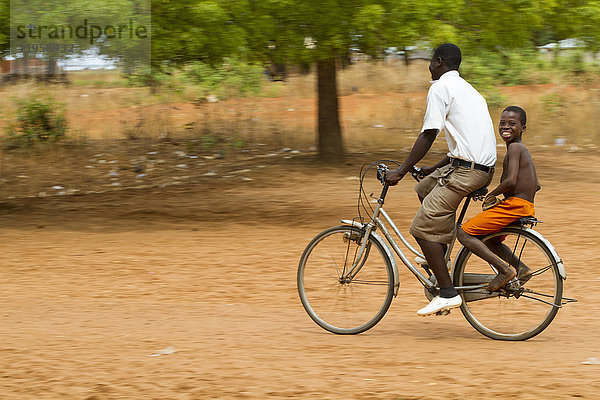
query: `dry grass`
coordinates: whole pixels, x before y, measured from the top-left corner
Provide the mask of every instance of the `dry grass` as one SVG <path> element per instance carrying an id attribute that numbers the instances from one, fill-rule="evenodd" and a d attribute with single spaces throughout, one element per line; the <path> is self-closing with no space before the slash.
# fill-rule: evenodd
<path id="1" fill-rule="evenodd" d="M 85 70 L 81 71 L 69 72 L 69 81 L 75 86 L 92 88 L 103 87 L 120 87 L 125 85 L 126 81 L 118 71 L 119 70 Z"/>
<path id="2" fill-rule="evenodd" d="M 600 90 L 596 88 L 559 84 L 507 88 L 503 90 L 506 97 L 506 105 L 518 105 L 524 108 L 528 113 L 527 130 L 525 136 L 526 143 L 534 146 L 551 147 L 563 143 L 556 149 L 560 151 L 564 149 L 573 151 L 582 148 L 595 149 L 600 143 L 600 136 L 593 127 L 596 115 L 600 112 Z M 502 108 L 492 110 L 493 119 L 496 123 Z"/>
<path id="3" fill-rule="evenodd" d="M 215 168 L 209 163 L 219 160 L 225 162 L 250 156 L 260 157 L 284 148 L 314 151 L 316 113 L 315 74 L 291 77 L 286 83 L 275 82 L 266 88 L 266 93 L 278 93 L 277 98 L 268 96 L 233 99 L 211 103 L 195 103 L 193 87 L 180 91 L 163 90 L 154 95 L 147 88 L 70 85 L 43 86 L 28 82 L 0 87 L 0 105 L 3 115 L 0 125 L 15 119 L 16 100 L 48 95 L 65 105 L 70 128 L 67 140 L 57 144 L 48 144 L 20 150 L 0 150 L 0 198 L 58 194 L 61 190 L 52 187 L 64 187 L 67 193 L 84 193 L 90 190 L 117 190 L 116 183 L 129 187 L 141 185 L 158 185 L 205 174 Z M 383 151 L 387 154 L 400 154 L 410 148 L 421 127 L 429 78 L 426 63 L 416 62 L 408 68 L 403 64 L 362 64 L 340 71 L 340 107 L 346 148 L 350 151 Z M 600 135 L 594 128 L 596 116 L 600 113 L 600 90 L 595 82 L 570 82 L 502 88 L 502 107 L 490 110 L 496 124 L 503 106 L 514 104 L 524 107 L 528 113 L 528 128 L 524 141 L 535 150 L 555 152 L 597 150 Z M 117 82 L 118 76 L 88 74 L 85 79 Z M 434 145 L 437 154 L 442 154 L 447 145 L 441 137 Z M 146 177 L 139 177 L 136 168 L 142 166 Z M 115 179 L 113 170 L 120 175 Z"/>
<path id="4" fill-rule="evenodd" d="M 72 138 L 92 140 L 167 138 L 197 140 L 197 151 L 214 151 L 215 144 L 234 143 L 239 146 L 261 143 L 282 147 L 310 148 L 315 142 L 316 99 L 314 74 L 292 76 L 286 83 L 274 82 L 267 85 L 263 97 L 247 98 L 200 104 L 196 102 L 196 89 L 187 86 L 174 90 L 163 89 L 153 95 L 148 88 L 118 87 L 123 81 L 116 71 L 84 71 L 70 74 L 72 85 L 41 85 L 29 82 L 0 87 L 1 129 L 15 117 L 17 100 L 49 95 L 65 106 Z M 358 63 L 339 72 L 339 87 L 342 121 L 347 149 L 378 148 L 400 148 L 410 145 L 421 126 L 429 77 L 426 62 L 418 60 L 407 67 L 401 62 Z M 570 82 L 500 89 L 504 97 L 503 105 L 518 104 L 529 112 L 527 139 L 532 145 L 553 146 L 556 140 L 564 141 L 566 148 L 595 147 L 600 141 L 600 134 L 595 132 L 593 125 L 600 110 L 600 91 L 594 83 L 576 84 Z M 501 108 L 491 110 L 492 117 L 497 121 Z"/>

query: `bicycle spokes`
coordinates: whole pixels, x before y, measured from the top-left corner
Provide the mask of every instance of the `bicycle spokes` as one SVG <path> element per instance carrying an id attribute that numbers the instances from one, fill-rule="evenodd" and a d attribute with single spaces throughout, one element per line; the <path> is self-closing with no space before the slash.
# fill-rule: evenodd
<path id="1" fill-rule="evenodd" d="M 307 247 L 301 259 L 298 272 L 298 286 L 300 297 L 304 307 L 313 320 L 323 328 L 335 333 L 350 334 L 358 333 L 368 329 L 377 323 L 388 309 L 394 295 L 394 277 L 391 264 L 382 245 L 366 239 L 362 235 L 356 236 L 357 229 L 347 226 L 341 226 L 328 229 L 316 237 Z"/>
<path id="2" fill-rule="evenodd" d="M 464 302 L 461 309 L 469 322 L 482 333 L 495 339 L 514 340 L 523 340 L 534 336 L 543 330 L 555 316 L 557 310 L 561 307 L 562 281 L 554 256 L 542 241 L 536 237 L 534 233 L 517 228 L 510 227 L 482 239 L 492 251 L 522 274 L 519 278 L 515 278 L 497 292 L 489 293 L 485 288 L 462 292 Z M 457 262 L 455 283 L 465 286 L 488 283 L 495 274 L 489 274 L 493 271 L 488 263 L 467 251 Z"/>

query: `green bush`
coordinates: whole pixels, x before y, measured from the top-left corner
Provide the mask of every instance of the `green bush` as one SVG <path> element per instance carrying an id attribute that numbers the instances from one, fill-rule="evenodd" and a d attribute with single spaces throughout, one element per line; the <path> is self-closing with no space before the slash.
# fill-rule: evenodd
<path id="1" fill-rule="evenodd" d="M 194 84 L 199 86 L 199 91 L 201 95 L 213 94 L 220 98 L 226 98 L 256 96 L 261 93 L 265 80 L 262 67 L 258 65 L 248 63 L 234 59 L 230 59 L 220 66 L 213 67 L 201 62 L 193 63 L 185 72 L 185 76 Z"/>
<path id="2" fill-rule="evenodd" d="M 65 136 L 67 127 L 67 122 L 62 106 L 55 102 L 50 98 L 40 98 L 17 101 L 18 107 L 16 122 L 7 128 L 7 137 L 8 147 L 29 147 L 37 142 L 48 141 L 56 141 L 61 139 Z"/>
<path id="3" fill-rule="evenodd" d="M 240 97 L 256 96 L 261 95 L 266 81 L 263 68 L 259 65 L 247 63 L 236 59 L 227 59 L 222 65 L 214 66 L 200 62 L 194 62 L 187 66 L 181 71 L 173 69 L 167 73 L 159 72 L 148 68 L 139 70 L 124 76 L 128 86 L 149 86 L 156 89 L 162 88 L 175 93 L 183 93 L 186 87 L 191 88 L 197 98 L 204 98 L 211 94 L 221 99 Z"/>
<path id="4" fill-rule="evenodd" d="M 576 51 L 571 51 L 566 54 L 561 55 L 557 57 L 557 66 L 564 71 L 569 73 L 580 74 L 587 71 L 588 69 L 592 69 L 592 65 L 588 65 L 585 61 L 585 56 L 584 52 L 578 50 Z M 562 52 L 565 53 L 565 51 Z"/>
<path id="5" fill-rule="evenodd" d="M 528 84 L 548 83 L 547 74 L 543 72 L 548 69 L 548 65 L 538 54 L 535 50 L 531 49 L 518 50 L 501 52 L 481 51 L 476 55 L 472 55 L 466 59 L 461 68 L 462 73 L 466 79 L 475 85 L 490 86 L 510 86 Z"/>
<path id="6" fill-rule="evenodd" d="M 552 116 L 554 116 L 563 113 L 567 105 L 567 101 L 565 97 L 557 93 L 553 93 L 545 95 L 540 98 L 540 103 L 544 111 Z"/>
<path id="7" fill-rule="evenodd" d="M 130 73 L 124 74 L 124 78 L 128 86 L 133 87 L 137 87 L 150 86 L 154 84 L 157 79 L 156 74 L 152 72 L 150 68 L 143 68 Z"/>
<path id="8" fill-rule="evenodd" d="M 185 72 L 185 76 L 194 83 L 202 86 L 208 90 L 212 90 L 218 87 L 224 79 L 225 77 L 224 71 L 220 68 L 214 68 L 202 62 L 194 62 Z"/>
<path id="9" fill-rule="evenodd" d="M 210 150 L 214 148 L 217 144 L 219 140 L 215 137 L 211 135 L 207 134 L 201 136 L 201 146 L 203 150 Z"/>
<path id="10" fill-rule="evenodd" d="M 489 108 L 493 108 L 492 109 L 505 107 L 507 101 L 507 97 L 500 92 L 496 87 L 490 86 L 485 86 L 478 89 L 484 98 L 485 98 Z"/>
<path id="11" fill-rule="evenodd" d="M 497 86 L 507 86 L 548 83 L 553 75 L 565 78 L 571 78 L 586 75 L 586 73 L 599 74 L 600 70 L 595 63 L 586 61 L 586 53 L 582 50 L 563 50 L 558 54 L 551 57 L 545 57 L 533 49 L 523 49 L 498 52 L 482 51 L 465 58 L 461 68 L 461 74 L 476 87 Z"/>

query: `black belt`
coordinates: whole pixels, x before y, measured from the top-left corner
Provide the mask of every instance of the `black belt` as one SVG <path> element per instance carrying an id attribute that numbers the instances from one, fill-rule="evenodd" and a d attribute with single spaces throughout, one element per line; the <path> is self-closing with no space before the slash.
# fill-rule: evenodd
<path id="1" fill-rule="evenodd" d="M 465 167 L 471 169 L 475 169 L 488 173 L 494 168 L 480 164 L 460 159 L 455 158 L 451 158 L 451 162 L 452 166 L 458 166 Z"/>

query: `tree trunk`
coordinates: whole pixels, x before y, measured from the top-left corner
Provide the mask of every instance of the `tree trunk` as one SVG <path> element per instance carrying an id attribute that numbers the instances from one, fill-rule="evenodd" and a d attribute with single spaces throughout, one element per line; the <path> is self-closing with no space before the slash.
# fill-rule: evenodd
<path id="1" fill-rule="evenodd" d="M 56 59 L 54 57 L 50 56 L 47 62 L 47 71 L 46 71 L 48 79 L 52 79 L 56 76 L 57 63 Z"/>
<path id="2" fill-rule="evenodd" d="M 320 160 L 329 163 L 337 163 L 343 161 L 344 157 L 344 151 L 339 116 L 336 71 L 336 62 L 335 58 L 324 60 L 317 61 L 318 89 L 318 147 Z"/>

